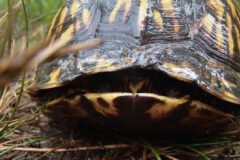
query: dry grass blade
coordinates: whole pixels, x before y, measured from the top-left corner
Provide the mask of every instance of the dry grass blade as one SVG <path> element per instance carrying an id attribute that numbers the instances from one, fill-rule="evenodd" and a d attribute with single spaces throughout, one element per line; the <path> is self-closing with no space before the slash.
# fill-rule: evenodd
<path id="1" fill-rule="evenodd" d="M 84 151 L 88 151 L 105 150 L 120 149 L 124 149 L 132 147 L 131 146 L 127 144 L 115 144 L 117 145 L 113 145 L 97 146 L 82 147 L 72 148 L 57 148 L 59 149 L 53 148 L 39 148 L 23 147 L 17 147 L 11 150 L 14 151 L 20 151 L 37 152 L 68 152 Z M 0 150 L 5 150 L 9 148 L 9 146 L 0 145 Z"/>
<path id="2" fill-rule="evenodd" d="M 7 20 L 8 12 L 7 12 L 1 17 L 0 18 L 0 26 L 2 24 Z M 22 3 L 20 0 L 18 3 L 13 6 L 12 11 L 12 12 L 16 12 L 19 7 L 21 7 Z"/>
<path id="3" fill-rule="evenodd" d="M 70 35 L 63 38 L 59 39 L 50 46 L 49 45 L 48 46 L 49 42 L 48 40 L 43 41 L 40 45 L 32 49 L 27 50 L 24 54 L 20 54 L 14 57 L 5 58 L 1 60 L 0 61 L 0 88 L 1 88 L 15 77 L 20 73 L 24 71 L 32 70 L 37 65 L 44 62 L 46 60 L 51 58 L 55 58 L 61 56 L 63 56 L 71 52 L 92 48 L 102 44 L 104 42 L 100 40 L 89 41 L 91 42 L 82 43 L 71 46 L 65 47 L 71 40 L 72 42 L 72 36 L 70 36 Z"/>
<path id="4" fill-rule="evenodd" d="M 5 160 L 12 159 L 10 158 L 17 154 L 19 153 L 19 151 L 15 151 L 2 157 L 3 160 Z"/>
<path id="5" fill-rule="evenodd" d="M 44 154 L 37 158 L 36 160 L 40 160 L 44 157 L 45 157 L 51 153 L 58 149 L 60 149 L 65 145 L 63 144 L 58 147 L 56 147 L 49 151 L 44 153 Z"/>
<path id="6" fill-rule="evenodd" d="M 63 48 L 65 46 L 71 41 L 72 41 L 73 36 L 69 35 L 63 38 L 59 39 L 52 44 L 52 45 L 45 48 L 41 50 L 41 51 L 31 58 L 29 62 L 23 67 L 25 71 L 26 70 L 30 70 L 34 69 L 35 66 L 43 62 L 50 57 L 59 50 Z"/>
<path id="7" fill-rule="evenodd" d="M 0 88 L 1 88 L 6 84 L 17 76 L 22 71 L 24 71 L 25 66 L 31 59 L 33 57 L 41 50 L 48 45 L 48 43 L 47 41 L 43 41 L 39 46 L 32 49 L 27 50 L 25 53 L 26 54 L 19 54 L 13 57 L 9 57 L 1 59 L 0 62 L 0 78 L 1 76 L 0 83 Z"/>
<path id="8" fill-rule="evenodd" d="M 171 160 L 179 160 L 179 159 L 169 155 L 166 155 L 164 156 Z"/>
<path id="9" fill-rule="evenodd" d="M 18 122 L 23 120 L 27 118 L 31 119 L 39 115 L 41 113 L 37 113 L 37 114 L 25 116 L 25 117 L 20 118 L 12 120 L 1 122 L 0 121 L 0 126 L 8 123 L 11 123 L 11 125 L 9 126 L 16 125 L 17 122 L 18 124 Z"/>
<path id="10" fill-rule="evenodd" d="M 101 40 L 92 40 L 94 41 L 90 41 L 86 43 L 83 43 L 77 44 L 67 47 L 64 48 L 52 56 L 63 56 L 71 52 L 75 52 L 79 50 L 81 50 L 93 48 L 102 44 L 104 42 Z"/>
<path id="11" fill-rule="evenodd" d="M 1 96 L 0 103 L 0 115 L 1 113 L 1 109 L 3 102 L 3 101 L 5 98 L 7 91 L 7 86 L 5 86 L 5 89 L 3 91 L 2 98 Z M 4 108 L 4 110 L 5 110 L 5 109 Z"/>
<path id="12" fill-rule="evenodd" d="M 75 52 L 81 50 L 93 48 L 98 46 L 102 44 L 103 42 L 102 40 L 98 40 L 90 41 L 85 43 L 81 43 L 65 47 L 64 46 L 69 42 L 72 40 L 72 36 L 67 36 L 62 39 L 62 38 L 54 43 L 54 44 L 50 46 L 45 49 L 30 61 L 28 65 L 26 65 L 26 70 L 32 70 L 36 65 L 41 63 L 48 59 L 56 58 L 57 57 L 61 57 L 73 52 Z"/>
<path id="13" fill-rule="evenodd" d="M 38 136 L 30 136 L 32 137 L 26 136 L 28 137 L 21 137 L 19 138 L 6 140 L 6 141 L 0 144 L 1 147 L 1 145 L 8 146 L 14 143 L 14 142 L 17 143 L 21 143 L 23 141 L 30 139 L 35 139 L 40 137 Z"/>
<path id="14" fill-rule="evenodd" d="M 143 160 L 147 160 L 147 149 L 145 147 L 143 150 L 143 154 L 142 158 Z"/>

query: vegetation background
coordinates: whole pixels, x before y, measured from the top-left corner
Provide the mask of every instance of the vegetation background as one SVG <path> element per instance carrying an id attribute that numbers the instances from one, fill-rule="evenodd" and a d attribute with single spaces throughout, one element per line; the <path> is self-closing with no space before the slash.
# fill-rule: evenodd
<path id="1" fill-rule="evenodd" d="M 52 18 L 58 10 L 63 4 L 65 0 L 25 0 L 25 5 L 28 18 L 29 31 L 30 35 L 29 44 L 33 45 L 37 42 L 41 41 L 45 36 L 48 31 Z M 18 8 L 14 16 L 14 26 L 13 24 L 14 30 L 13 28 L 14 33 L 12 38 L 20 38 L 21 36 L 25 31 L 25 23 L 24 12 L 21 6 L 16 7 Z M 8 4 L 9 0 L 0 0 L 0 16 L 7 12 L 8 10 Z M 22 0 L 11 0 L 13 6 L 18 4 Z"/>

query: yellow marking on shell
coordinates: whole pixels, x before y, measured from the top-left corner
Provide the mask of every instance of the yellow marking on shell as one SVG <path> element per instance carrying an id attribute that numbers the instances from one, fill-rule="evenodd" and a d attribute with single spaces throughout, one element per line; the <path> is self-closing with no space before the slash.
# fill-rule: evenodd
<path id="1" fill-rule="evenodd" d="M 73 1 L 71 9 L 71 15 L 72 19 L 74 19 L 76 15 L 76 13 L 77 13 L 79 9 L 79 5 L 78 0 L 73 0 Z"/>
<path id="2" fill-rule="evenodd" d="M 109 19 L 109 23 L 112 24 L 115 19 L 117 13 L 120 8 L 124 3 L 125 5 L 125 0 L 118 0 L 115 7 L 114 8 L 110 15 Z"/>
<path id="3" fill-rule="evenodd" d="M 154 20 L 159 29 L 162 29 L 163 27 L 163 22 L 160 12 L 155 9 L 154 10 L 153 12 Z"/>
<path id="4" fill-rule="evenodd" d="M 222 31 L 222 25 L 219 23 L 217 23 L 216 26 L 216 38 L 217 44 L 221 51 L 222 48 L 223 50 L 224 44 L 224 37 Z"/>
<path id="5" fill-rule="evenodd" d="M 78 19 L 75 25 L 76 31 L 78 31 L 81 27 L 81 23 L 79 19 Z"/>
<path id="6" fill-rule="evenodd" d="M 136 94 L 138 91 L 139 90 L 142 88 L 145 83 L 146 83 L 147 79 L 145 79 L 141 81 L 134 85 L 135 84 L 130 83 L 129 86 L 129 87 L 133 94 Z"/>
<path id="7" fill-rule="evenodd" d="M 233 118 L 234 116 L 230 114 L 225 113 L 220 110 L 219 110 L 214 107 L 209 105 L 197 100 L 193 100 L 192 102 L 191 100 L 190 106 L 195 108 L 193 108 L 189 114 L 195 116 L 193 117 L 205 118 L 202 116 L 207 116 L 207 117 L 210 115 L 206 114 L 208 115 L 201 114 L 203 110 L 207 110 L 215 114 L 223 116 L 217 121 L 222 121 L 222 120 L 224 121 L 229 118 Z"/>
<path id="8" fill-rule="evenodd" d="M 164 11 L 165 12 L 170 15 L 172 15 L 173 19 L 174 17 L 173 23 L 174 21 L 174 31 L 177 35 L 180 31 L 179 21 L 175 18 L 174 12 L 173 1 L 174 0 L 161 0 L 161 4 Z"/>
<path id="9" fill-rule="evenodd" d="M 234 94 L 230 92 L 225 90 L 224 92 L 223 90 L 224 95 L 227 96 L 227 97 L 235 100 L 238 99 Z"/>
<path id="10" fill-rule="evenodd" d="M 57 13 L 54 18 L 53 17 L 52 23 L 47 36 L 48 38 L 52 37 L 52 34 L 53 28 L 57 25 L 55 24 L 57 19 L 61 12 L 62 9 L 63 8 L 59 9 Z"/>
<path id="11" fill-rule="evenodd" d="M 193 118 L 203 118 L 203 116 L 209 116 L 208 114 L 206 115 L 203 114 L 206 113 L 201 111 L 205 110 L 211 112 L 214 114 L 215 114 L 223 116 L 219 119 L 218 118 L 219 121 L 226 120 L 226 118 L 230 118 L 234 117 L 230 114 L 227 114 L 219 110 L 215 109 L 215 107 L 211 106 L 200 101 L 195 100 L 191 101 L 189 100 L 189 96 L 187 95 L 183 97 L 179 98 L 175 98 L 163 96 L 161 96 L 153 94 L 149 94 L 150 95 L 148 96 L 154 97 L 159 100 L 160 100 L 160 102 L 155 104 L 146 112 L 145 113 L 150 115 L 151 119 L 156 120 L 160 120 L 166 118 L 176 109 L 180 107 L 184 107 L 180 105 L 182 105 L 185 104 L 189 106 L 189 112 L 190 110 L 189 116 L 188 116 L 184 119 L 181 121 L 186 121 L 186 119 Z M 142 94 L 138 94 L 140 95 L 149 95 L 148 94 Z M 190 102 L 191 103 L 186 104 L 188 102 Z"/>
<path id="12" fill-rule="evenodd" d="M 62 10 L 60 17 L 60 19 L 56 27 L 56 31 L 52 39 L 51 40 L 50 45 L 54 42 L 56 37 L 58 33 L 61 33 L 63 26 L 64 23 L 67 16 L 68 10 L 67 6 L 65 6 Z"/>
<path id="13" fill-rule="evenodd" d="M 180 32 L 180 28 L 179 23 L 175 18 L 174 23 L 174 31 L 176 34 Z"/>
<path id="14" fill-rule="evenodd" d="M 84 25 L 87 26 L 89 25 L 89 19 L 91 18 L 91 14 L 89 9 L 85 8 L 84 8 L 82 13 L 82 17 Z"/>
<path id="15" fill-rule="evenodd" d="M 201 87 L 203 90 L 215 96 L 220 99 L 236 104 L 240 104 L 240 102 L 239 98 L 234 95 L 231 93 L 227 91 L 221 91 L 221 93 L 213 92 L 215 91 L 209 90 L 209 88 Z M 223 90 L 224 90 L 224 88 L 220 88 Z M 212 89 L 212 87 L 210 88 L 211 89 Z"/>
<path id="16" fill-rule="evenodd" d="M 169 62 L 163 63 L 166 65 L 170 68 L 174 70 L 174 68 L 189 68 L 190 66 L 191 65 L 187 62 L 186 61 L 182 62 L 182 63 L 177 65 L 171 62 Z"/>
<path id="17" fill-rule="evenodd" d="M 240 20 L 237 13 L 235 6 L 232 2 L 232 0 L 227 0 L 227 2 L 230 8 L 231 12 L 232 15 L 235 20 L 235 21 L 238 25 L 239 28 L 240 26 Z"/>
<path id="18" fill-rule="evenodd" d="M 206 15 L 205 15 L 201 22 L 201 24 L 204 28 L 206 32 L 207 33 L 205 33 L 207 38 L 209 38 L 211 34 L 215 21 L 214 17 L 212 15 L 208 14 Z"/>
<path id="19" fill-rule="evenodd" d="M 82 105 L 81 107 L 81 95 L 78 95 L 73 98 L 61 97 L 52 101 L 47 104 L 46 108 L 46 112 L 52 112 L 50 111 L 55 109 L 53 108 L 59 109 L 56 107 L 60 107 L 60 109 L 64 108 L 65 107 L 66 109 L 70 109 L 70 111 L 72 111 L 70 116 L 73 117 L 83 118 L 87 118 L 88 116 L 88 114 L 83 107 Z M 66 106 L 67 105 L 69 106 Z"/>
<path id="20" fill-rule="evenodd" d="M 233 83 L 229 81 L 222 77 L 220 78 L 221 82 L 226 86 L 224 87 L 231 88 L 236 88 L 237 87 L 236 84 Z"/>
<path id="21" fill-rule="evenodd" d="M 216 25 L 216 41 L 218 42 L 216 42 L 220 50 L 222 50 L 224 47 L 224 38 L 222 30 L 222 25 L 221 25 L 223 17 L 224 11 L 224 5 L 221 0 L 208 0 L 207 3 L 207 4 L 210 8 L 214 10 L 214 13 L 218 14 L 217 15 L 217 19 L 218 23 Z"/>
<path id="22" fill-rule="evenodd" d="M 140 3 L 138 17 L 138 24 L 137 22 L 138 26 L 138 30 L 141 31 L 143 28 L 145 23 L 145 19 L 147 14 L 148 0 L 140 0 Z"/>
<path id="23" fill-rule="evenodd" d="M 68 10 L 69 9 L 65 6 L 62 11 L 61 15 L 57 28 L 57 33 L 61 32 L 63 25 L 67 16 Z"/>
<path id="24" fill-rule="evenodd" d="M 211 85 L 210 84 L 211 88 L 212 90 L 214 87 L 217 88 L 219 87 L 219 84 L 217 82 L 217 78 L 218 77 L 215 76 L 211 77 Z M 208 77 L 206 78 L 210 78 L 208 74 Z M 205 75 L 205 77 L 206 77 L 206 76 Z"/>
<path id="25" fill-rule="evenodd" d="M 124 25 L 127 16 L 130 10 L 132 4 L 132 0 L 117 0 L 116 4 L 113 10 L 110 15 L 109 19 L 109 23 L 112 24 L 115 19 L 116 15 L 118 12 L 120 8 L 124 6 L 125 8 L 123 22 L 122 22 Z"/>
<path id="26" fill-rule="evenodd" d="M 173 13 L 173 0 L 161 0 L 161 4 L 163 9 L 166 13 L 171 14 Z"/>
<path id="27" fill-rule="evenodd" d="M 172 72 L 171 76 L 177 79 L 187 82 L 191 81 L 186 78 L 182 78 L 185 77 L 191 77 L 191 80 L 193 77 L 193 79 L 198 77 L 197 73 L 191 69 L 190 64 L 191 63 L 189 63 L 185 61 L 180 64 L 175 64 L 172 62 L 165 62 L 164 65 L 167 69 L 168 70 Z M 181 75 L 183 76 L 178 76 Z"/>
<path id="28" fill-rule="evenodd" d="M 233 29 L 232 24 L 232 20 L 230 15 L 228 14 L 230 13 L 226 13 L 226 17 L 228 32 L 228 45 L 230 56 L 231 57 L 233 58 L 234 54 L 234 43 L 232 33 L 232 27 Z"/>
<path id="29" fill-rule="evenodd" d="M 175 98 L 163 96 L 161 96 L 154 94 L 147 94 L 143 93 L 138 95 L 150 96 L 148 97 L 153 97 L 158 100 L 160 100 L 160 102 L 156 103 L 148 110 L 145 113 L 149 115 L 152 120 L 160 120 L 168 117 L 174 109 L 178 108 L 181 105 L 187 102 L 188 101 L 188 97 L 186 96 L 185 98 L 185 96 L 181 98 Z"/>
<path id="30" fill-rule="evenodd" d="M 62 34 L 60 38 L 64 38 L 66 36 L 73 35 L 74 31 L 74 24 L 71 24 L 66 31 Z"/>
<path id="31" fill-rule="evenodd" d="M 90 72 L 87 74 L 94 74 L 103 72 L 107 72 L 112 71 L 116 69 L 116 67 L 112 62 L 111 60 L 107 60 L 100 57 L 98 57 L 98 53 L 96 51 L 95 54 L 94 54 L 82 61 L 82 64 L 86 63 L 91 64 L 96 64 L 94 67 L 93 65 L 94 69 Z"/>
<path id="32" fill-rule="evenodd" d="M 132 4 L 132 0 L 125 0 L 126 5 L 124 15 L 123 25 L 124 24 L 127 16 L 131 8 Z"/>
<path id="33" fill-rule="evenodd" d="M 122 96 L 127 95 L 129 94 L 119 93 L 104 93 L 100 94 L 92 93 L 87 93 L 83 95 L 85 96 L 85 97 L 92 102 L 95 109 L 95 110 L 105 116 L 118 116 L 119 111 L 118 110 L 114 105 L 113 100 L 114 102 L 114 98 L 115 99 L 121 95 Z M 101 105 L 98 101 L 99 98 L 103 99 L 108 105 L 108 107 L 105 107 Z"/>
<path id="34" fill-rule="evenodd" d="M 57 82 L 58 82 L 59 75 L 61 71 L 61 68 L 59 68 L 57 69 L 52 71 L 49 76 L 50 80 L 45 84 L 53 84 Z"/>
<path id="35" fill-rule="evenodd" d="M 224 5 L 221 0 L 208 0 L 207 3 L 208 6 L 212 9 L 213 9 L 216 14 L 217 12 L 217 18 L 219 23 L 221 23 L 223 18 L 224 10 Z"/>
<path id="36" fill-rule="evenodd" d="M 236 35 L 237 44 L 238 48 L 238 51 L 240 51 L 240 32 L 237 26 L 235 25 L 234 24 L 234 28 Z M 239 52 L 239 54 L 240 54 L 240 53 Z"/>
<path id="37" fill-rule="evenodd" d="M 185 61 L 181 62 L 183 63 L 177 65 L 171 62 L 167 62 L 166 64 L 171 68 L 180 68 L 178 67 L 183 68 L 189 68 L 191 66 L 189 62 Z"/>
<path id="38" fill-rule="evenodd" d="M 230 122 L 236 117 L 234 115 L 230 114 L 228 114 L 218 109 L 216 109 L 216 107 L 206 104 L 200 101 L 194 100 L 187 106 L 188 115 L 184 118 L 179 120 L 176 125 L 175 125 L 171 127 L 182 126 L 186 126 L 199 125 L 198 129 L 203 128 L 201 129 L 205 128 L 205 133 L 208 133 L 208 129 L 210 129 L 209 132 L 212 128 L 217 127 L 221 127 L 224 125 L 223 131 L 227 131 L 235 126 Z M 202 119 L 205 123 L 199 123 Z"/>
<path id="39" fill-rule="evenodd" d="M 105 68 L 112 67 L 113 67 L 113 65 L 111 61 L 107 61 L 103 59 L 99 59 L 98 58 L 97 63 L 95 67 L 97 69 Z"/>

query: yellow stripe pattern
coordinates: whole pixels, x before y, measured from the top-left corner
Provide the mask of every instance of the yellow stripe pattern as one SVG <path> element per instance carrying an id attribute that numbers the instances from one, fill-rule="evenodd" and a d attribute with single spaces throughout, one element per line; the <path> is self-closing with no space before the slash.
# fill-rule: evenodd
<path id="1" fill-rule="evenodd" d="M 232 20 L 229 14 L 230 13 L 226 13 L 226 17 L 228 32 L 228 43 L 229 47 L 228 45 L 230 55 L 233 59 L 234 53 L 234 43 L 232 35 L 232 27 L 233 29 L 232 24 Z"/>
<path id="2" fill-rule="evenodd" d="M 153 12 L 154 20 L 156 24 L 160 30 L 163 28 L 163 22 L 160 12 L 155 9 L 154 10 Z"/>
<path id="3" fill-rule="evenodd" d="M 174 31 L 177 35 L 179 33 L 181 28 L 180 28 L 178 20 L 176 19 L 174 13 L 173 0 L 161 0 L 161 4 L 163 9 L 167 14 L 172 15 L 173 18 L 174 16 Z"/>
<path id="4" fill-rule="evenodd" d="M 240 51 L 240 30 L 239 32 L 240 25 L 240 21 L 238 11 L 232 0 L 206 0 L 206 4 L 210 12 L 206 13 L 202 19 L 199 27 L 204 27 L 205 36 L 213 42 L 218 48 L 218 50 L 225 54 L 228 49 L 228 53 L 231 58 L 234 58 L 236 50 Z M 61 37 L 67 34 L 71 34 L 81 29 L 81 26 L 84 25 L 88 27 L 91 17 L 91 11 L 87 7 L 83 7 L 80 11 L 80 6 L 89 1 L 83 0 L 71 0 L 72 2 L 71 6 L 66 6 L 60 9 L 57 13 L 52 22 L 48 35 L 49 38 L 51 38 L 51 43 L 62 33 Z M 173 24 L 173 30 L 176 35 L 181 31 L 180 23 L 176 17 L 174 9 L 175 0 L 158 0 L 159 4 L 162 9 L 158 10 L 157 8 L 152 10 L 152 17 L 155 23 L 156 27 L 161 31 L 164 27 L 164 15 L 168 15 L 171 19 Z M 133 5 L 133 0 L 116 0 L 114 8 L 110 14 L 108 19 L 108 23 L 111 24 L 115 21 L 118 13 L 122 8 L 124 12 L 122 23 L 124 24 L 131 9 Z M 139 31 L 143 30 L 148 12 L 151 7 L 149 7 L 149 3 L 152 3 L 148 0 L 138 0 L 139 7 L 138 12 L 137 26 Z M 68 15 L 70 15 L 74 23 L 69 25 L 67 30 L 63 32 L 63 25 L 64 25 Z M 76 19 L 77 14 L 81 15 L 81 19 Z M 228 7 L 230 9 L 225 9 Z"/>
<path id="5" fill-rule="evenodd" d="M 144 28 L 145 20 L 147 14 L 148 0 L 140 0 L 140 4 L 138 16 L 138 29 L 139 31 L 143 29 Z"/>
<path id="6" fill-rule="evenodd" d="M 109 19 L 109 23 L 112 24 L 115 19 L 116 16 L 118 12 L 121 7 L 124 7 L 125 10 L 124 13 L 123 23 L 122 21 L 123 25 L 125 21 L 130 9 L 131 9 L 132 0 L 118 0 L 113 10 L 110 15 Z"/>

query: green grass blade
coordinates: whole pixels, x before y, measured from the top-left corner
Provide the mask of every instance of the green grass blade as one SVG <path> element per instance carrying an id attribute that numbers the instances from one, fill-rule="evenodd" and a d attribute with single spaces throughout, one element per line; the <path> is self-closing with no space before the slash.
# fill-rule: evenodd
<path id="1" fill-rule="evenodd" d="M 178 144 L 176 145 L 172 145 L 175 147 L 180 148 L 184 148 L 194 152 L 195 153 L 199 155 L 205 160 L 212 160 L 204 154 L 198 150 L 189 145 Z"/>
<path id="2" fill-rule="evenodd" d="M 218 145 L 231 143 L 239 140 L 235 139 L 232 139 L 234 140 L 229 139 L 231 140 L 225 140 L 214 142 L 213 140 L 213 142 L 199 143 L 188 145 L 192 147 L 201 146 L 207 146 Z"/>
<path id="3" fill-rule="evenodd" d="M 9 110 L 9 109 L 8 107 L 4 114 L 2 118 L 1 117 L 0 122 L 3 122 L 7 115 Z"/>
<path id="4" fill-rule="evenodd" d="M 190 150 L 196 153 L 206 160 L 212 160 L 204 154 L 198 150 L 192 147 L 188 146 L 184 146 L 185 148 Z"/>
<path id="5" fill-rule="evenodd" d="M 20 90 L 18 97 L 12 112 L 10 116 L 9 120 L 12 120 L 14 115 L 15 115 L 15 113 L 19 104 L 22 94 L 24 86 L 25 77 L 25 73 L 24 72 L 22 79 Z M 1 135 L 2 135 L 4 131 L 8 128 L 9 123 L 8 123 L 1 129 L 0 134 Z"/>
<path id="6" fill-rule="evenodd" d="M 9 118 L 9 120 L 12 120 L 18 107 L 19 103 L 21 99 L 22 94 L 24 86 L 25 78 L 25 73 L 23 73 L 20 89 L 20 91 L 16 102 L 12 112 Z M 26 36 L 26 49 L 28 46 L 28 21 L 26 9 L 25 5 L 24 0 L 22 0 L 22 4 L 24 13 L 25 20 Z M 0 135 L 2 135 L 2 134 L 8 127 L 9 123 L 7 123 L 2 129 L 0 132 Z M 11 5 L 12 5 L 12 4 L 11 0 L 9 0 L 8 5 Z M 11 6 L 9 8 L 9 15 L 11 12 Z M 10 43 L 12 42 L 7 42 Z M 9 21 L 11 21 L 10 19 Z"/>
<path id="7" fill-rule="evenodd" d="M 30 119 L 30 118 L 31 117 L 27 118 L 21 121 L 14 127 L 10 130 L 1 136 L 0 135 L 0 140 L 1 140 L 6 137 L 6 136 L 10 134 L 15 130 L 26 122 Z M 46 104 L 43 105 L 34 111 L 32 115 L 36 114 L 37 113 L 43 108 L 44 108 Z"/>
<path id="8" fill-rule="evenodd" d="M 0 90 L 0 100 L 1 100 L 5 89 L 4 88 Z"/>
<path id="9" fill-rule="evenodd" d="M 162 159 L 155 149 L 147 142 L 143 141 L 144 145 L 148 146 L 147 147 L 153 154 L 157 160 L 162 160 Z"/>
<path id="10" fill-rule="evenodd" d="M 8 16 L 7 31 L 7 38 L 8 36 L 7 40 L 8 44 L 7 42 L 7 52 L 9 56 L 10 54 L 12 37 L 12 24 L 13 20 L 12 9 L 13 2 L 12 0 L 8 0 Z"/>
<path id="11" fill-rule="evenodd" d="M 35 18 L 30 21 L 29 24 L 30 26 L 35 23 L 40 21 L 47 17 L 55 14 L 58 10 L 55 10 L 48 13 L 44 14 L 42 14 L 42 15 Z M 16 37 L 18 37 L 21 33 L 25 27 L 21 26 L 20 29 L 19 28 L 15 34 Z"/>
<path id="12" fill-rule="evenodd" d="M 26 37 L 26 48 L 28 48 L 29 39 L 28 32 L 28 20 L 27 13 L 24 0 L 22 0 L 22 5 L 24 13 L 25 23 Z"/>
<path id="13" fill-rule="evenodd" d="M 0 157 L 3 156 L 9 152 L 17 146 L 11 146 L 5 150 L 1 152 L 0 153 Z"/>

